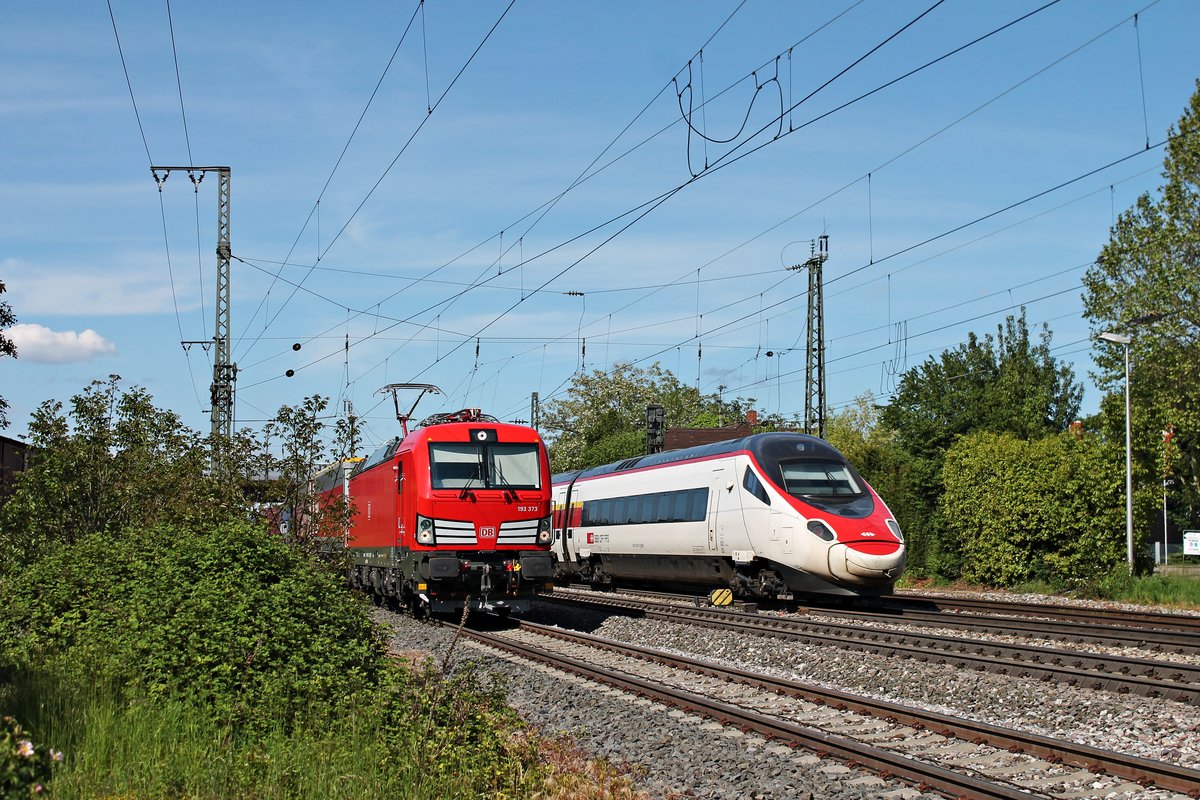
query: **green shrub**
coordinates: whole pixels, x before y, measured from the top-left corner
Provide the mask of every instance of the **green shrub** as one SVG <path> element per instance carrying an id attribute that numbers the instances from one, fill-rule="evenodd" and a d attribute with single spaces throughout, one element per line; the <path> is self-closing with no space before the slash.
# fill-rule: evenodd
<path id="1" fill-rule="evenodd" d="M 383 648 L 361 600 L 347 591 L 338 579 L 309 557 L 248 524 L 229 523 L 204 534 L 168 526 L 129 530 L 116 537 L 94 534 L 58 548 L 0 586 L 12 604 L 0 631 L 0 646 L 23 660 L 84 681 L 103 679 L 135 698 L 178 698 L 208 712 L 217 721 L 257 728 L 279 723 L 290 727 L 316 700 L 336 706 L 376 683 Z"/>
<path id="2" fill-rule="evenodd" d="M 1066 434 L 1027 442 L 1009 434 L 981 433 L 963 437 L 947 452 L 944 470 L 945 493 L 941 505 L 943 523 L 963 559 L 963 578 L 971 582 L 1008 587 L 1039 580 L 1063 589 L 1094 581 L 1124 558 L 1124 520 L 1122 498 L 1122 467 L 1113 450 L 1094 438 L 1080 441 Z"/>

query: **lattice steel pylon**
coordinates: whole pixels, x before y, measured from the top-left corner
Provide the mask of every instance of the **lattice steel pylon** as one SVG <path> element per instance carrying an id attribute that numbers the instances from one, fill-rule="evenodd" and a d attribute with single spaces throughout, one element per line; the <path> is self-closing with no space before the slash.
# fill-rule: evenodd
<path id="1" fill-rule="evenodd" d="M 804 433 L 823 437 L 825 429 L 826 406 L 825 356 L 823 310 L 823 286 L 822 267 L 828 257 L 828 235 L 823 234 L 818 239 L 819 245 L 814 247 L 810 258 L 803 266 L 808 269 L 809 277 L 807 320 L 807 342 L 806 351 Z"/>
<path id="2" fill-rule="evenodd" d="M 233 432 L 235 389 L 237 365 L 231 362 L 230 275 L 231 250 L 230 237 L 230 199 L 231 169 L 227 166 L 151 166 L 152 173 L 160 192 L 170 172 L 180 171 L 187 173 L 196 190 L 207 173 L 216 173 L 218 177 L 217 220 L 217 239 L 216 319 L 213 341 L 213 381 L 210 388 L 211 402 L 211 434 L 213 442 L 213 459 L 217 460 L 220 443 L 230 440 Z M 185 347 L 193 342 L 184 342 Z"/>

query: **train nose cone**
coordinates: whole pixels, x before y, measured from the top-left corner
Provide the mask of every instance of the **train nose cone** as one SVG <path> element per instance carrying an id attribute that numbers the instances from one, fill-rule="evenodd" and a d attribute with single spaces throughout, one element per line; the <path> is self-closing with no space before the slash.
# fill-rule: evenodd
<path id="1" fill-rule="evenodd" d="M 904 545 L 893 541 L 889 542 L 861 541 L 862 542 L 841 542 L 831 545 L 828 551 L 828 564 L 831 575 L 847 583 L 864 584 L 885 583 L 893 580 L 900 575 L 906 560 Z"/>

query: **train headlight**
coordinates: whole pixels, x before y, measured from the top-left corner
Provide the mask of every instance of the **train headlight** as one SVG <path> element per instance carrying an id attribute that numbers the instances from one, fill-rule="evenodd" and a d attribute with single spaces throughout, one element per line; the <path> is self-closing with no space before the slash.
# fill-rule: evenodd
<path id="1" fill-rule="evenodd" d="M 552 539 L 552 518 L 548 516 L 539 520 L 537 536 L 537 542 L 540 544 L 549 544 Z"/>
<path id="2" fill-rule="evenodd" d="M 434 528 L 432 519 L 418 515 L 417 518 L 417 531 L 416 538 L 418 543 L 425 545 L 433 545 L 435 542 Z"/>
<path id="3" fill-rule="evenodd" d="M 903 543 L 904 542 L 904 538 L 902 534 L 901 529 L 897 522 L 893 519 L 888 519 L 886 523 L 889 529 L 898 540 Z"/>
<path id="4" fill-rule="evenodd" d="M 836 537 L 834 533 L 829 527 L 819 520 L 812 520 L 807 523 L 807 527 L 809 531 L 825 541 L 833 541 Z"/>

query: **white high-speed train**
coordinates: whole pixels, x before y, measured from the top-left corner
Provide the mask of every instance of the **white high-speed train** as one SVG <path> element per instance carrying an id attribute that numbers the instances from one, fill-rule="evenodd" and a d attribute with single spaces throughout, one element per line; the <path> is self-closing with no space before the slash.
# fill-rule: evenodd
<path id="1" fill-rule="evenodd" d="M 889 592 L 903 569 L 907 555 L 901 529 L 885 503 L 836 449 L 817 437 L 795 433 L 763 433 L 728 441 L 639 457 L 581 471 L 554 475 L 552 500 L 558 580 L 588 582 L 595 586 L 620 585 L 731 588 L 739 597 L 788 599 L 795 594 L 874 595 Z"/>

